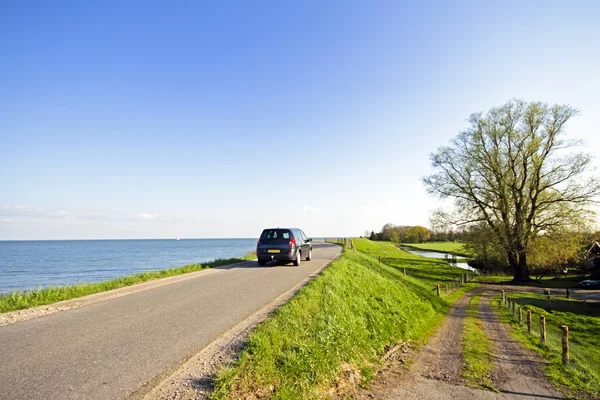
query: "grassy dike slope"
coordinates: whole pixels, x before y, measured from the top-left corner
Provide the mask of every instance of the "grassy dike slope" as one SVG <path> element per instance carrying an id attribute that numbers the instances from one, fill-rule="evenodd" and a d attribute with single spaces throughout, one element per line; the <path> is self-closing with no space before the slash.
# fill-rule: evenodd
<path id="1" fill-rule="evenodd" d="M 420 258 L 399 250 L 391 244 L 360 239 L 353 242 L 359 251 L 346 250 L 343 255 L 288 303 L 277 310 L 274 316 L 260 326 L 250 335 L 246 348 L 236 364 L 221 371 L 215 383 L 214 399 L 268 397 L 278 399 L 301 398 L 324 398 L 351 391 L 354 385 L 368 382 L 373 376 L 381 357 L 389 347 L 404 341 L 422 342 L 431 334 L 448 310 L 450 304 L 462 294 L 457 292 L 445 298 L 436 297 L 432 282 L 453 280 L 462 274 L 462 270 L 447 265 L 443 262 Z M 377 263 L 380 255 L 388 265 Z M 403 267 L 407 267 L 408 277 L 403 276 Z"/>

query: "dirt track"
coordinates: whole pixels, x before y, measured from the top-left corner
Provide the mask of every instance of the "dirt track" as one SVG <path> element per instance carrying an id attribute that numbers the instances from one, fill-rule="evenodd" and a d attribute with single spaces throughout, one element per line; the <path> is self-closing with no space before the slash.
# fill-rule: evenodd
<path id="1" fill-rule="evenodd" d="M 546 379 L 541 369 L 543 363 L 537 355 L 521 347 L 510 335 L 505 325 L 501 322 L 490 306 L 489 299 L 495 292 L 487 288 L 481 288 L 467 294 L 457 302 L 444 322 L 428 343 L 417 354 L 409 355 L 405 354 L 392 360 L 373 382 L 370 389 L 362 391 L 355 397 L 361 399 L 373 398 L 389 400 L 414 399 L 556 399 L 563 398 Z M 471 295 L 486 290 L 480 305 L 480 317 L 484 324 L 484 330 L 494 344 L 494 367 L 491 378 L 493 385 L 498 389 L 499 393 L 468 387 L 462 377 L 463 364 L 462 349 L 462 329 L 468 303 Z M 406 356 L 413 361 L 407 369 L 404 362 Z"/>

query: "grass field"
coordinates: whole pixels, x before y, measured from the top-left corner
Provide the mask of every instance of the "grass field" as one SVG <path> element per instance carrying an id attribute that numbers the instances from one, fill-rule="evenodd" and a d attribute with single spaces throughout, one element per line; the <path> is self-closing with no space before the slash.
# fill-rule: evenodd
<path id="1" fill-rule="evenodd" d="M 566 298 L 550 299 L 546 296 L 527 292 L 512 292 L 509 297 L 515 300 L 523 309 L 525 315 L 527 310 L 531 310 L 533 315 L 533 334 L 527 334 L 526 325 L 518 323 L 505 306 L 500 306 L 500 300 L 495 298 L 495 303 L 500 309 L 504 319 L 512 325 L 514 335 L 528 347 L 541 353 L 549 362 L 545 372 L 552 380 L 573 390 L 580 391 L 590 394 L 594 398 L 600 398 L 600 330 L 600 304 L 594 303 L 587 304 L 581 301 Z M 564 324 L 569 327 L 569 337 L 571 361 L 567 366 L 562 364 L 561 352 L 562 348 L 561 343 L 562 333 L 561 328 Z M 544 315 L 546 319 L 547 331 L 547 344 L 542 344 L 540 338 L 539 315 Z"/>
<path id="2" fill-rule="evenodd" d="M 346 250 L 343 255 L 288 303 L 277 310 L 273 317 L 258 327 L 249 337 L 246 348 L 235 365 L 220 371 L 212 397 L 218 399 L 260 397 L 279 399 L 336 397 L 350 392 L 358 385 L 366 385 L 372 378 L 379 365 L 381 357 L 390 347 L 403 342 L 419 344 L 429 337 L 453 303 L 474 284 L 470 284 L 447 296 L 439 297 L 435 294 L 435 283 L 454 280 L 464 272 L 439 260 L 423 259 L 400 250 L 391 243 L 373 242 L 366 239 L 355 239 L 354 243 L 358 251 Z M 378 262 L 378 256 L 382 256 L 383 264 Z M 403 273 L 403 268 L 407 269 L 407 277 Z"/>
<path id="3" fill-rule="evenodd" d="M 69 286 L 49 287 L 41 289 L 25 291 L 15 291 L 0 295 L 0 313 L 55 303 L 61 301 L 72 299 L 107 291 L 140 283 L 152 280 L 193 272 L 205 269 L 249 260 L 257 258 L 254 253 L 249 253 L 242 258 L 220 259 L 202 264 L 192 264 L 181 267 L 156 271 L 142 273 L 118 278 L 102 282 L 78 284 Z"/>
<path id="4" fill-rule="evenodd" d="M 414 244 L 406 243 L 402 243 L 402 245 L 413 247 L 419 249 L 431 251 L 442 252 L 469 257 L 469 255 L 464 249 L 462 243 L 458 242 L 429 242 L 427 243 L 412 243 Z"/>

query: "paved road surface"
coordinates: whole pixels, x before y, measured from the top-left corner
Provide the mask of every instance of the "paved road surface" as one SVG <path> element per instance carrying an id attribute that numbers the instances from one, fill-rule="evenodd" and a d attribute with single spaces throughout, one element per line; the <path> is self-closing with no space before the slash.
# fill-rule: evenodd
<path id="1" fill-rule="evenodd" d="M 193 278 L 48 316 L 0 327 L 0 399 L 96 399 L 125 398 L 151 379 L 176 366 L 183 360 L 211 342 L 224 332 L 300 282 L 339 253 L 339 246 L 315 242 L 312 262 L 302 261 L 300 268 L 291 265 L 258 267 L 256 261 L 208 270 Z"/>

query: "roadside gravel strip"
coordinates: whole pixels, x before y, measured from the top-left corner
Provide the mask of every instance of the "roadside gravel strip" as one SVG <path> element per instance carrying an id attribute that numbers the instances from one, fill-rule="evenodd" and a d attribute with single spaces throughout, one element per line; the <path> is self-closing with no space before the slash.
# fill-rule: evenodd
<path id="1" fill-rule="evenodd" d="M 183 398 L 182 388 L 192 387 L 195 398 L 199 397 L 197 387 L 201 388 L 217 365 L 233 355 L 247 333 L 277 307 L 341 253 L 341 246 L 315 242 L 312 261 L 302 261 L 300 268 L 289 265 L 269 265 L 262 267 L 255 262 L 246 262 L 158 280 L 32 310 L 1 315 L 5 319 L 0 331 L 0 399 L 93 399 L 154 398 Z"/>

